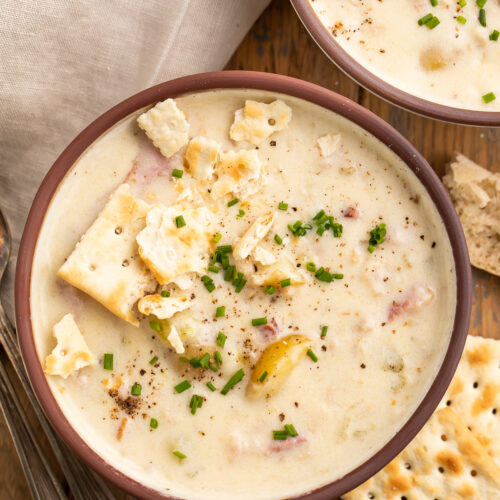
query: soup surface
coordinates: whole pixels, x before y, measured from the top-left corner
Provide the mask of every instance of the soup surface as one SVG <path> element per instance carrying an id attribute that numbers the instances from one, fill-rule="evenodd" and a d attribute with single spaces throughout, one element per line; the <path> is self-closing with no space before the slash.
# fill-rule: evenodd
<path id="1" fill-rule="evenodd" d="M 500 1 L 494 0 L 485 1 L 482 9 L 475 0 L 460 2 L 456 0 L 438 0 L 434 7 L 429 0 L 311 0 L 310 4 L 328 31 L 343 48 L 359 63 L 375 75 L 395 87 L 408 93 L 433 102 L 456 108 L 486 111 L 500 111 Z"/>
<path id="2" fill-rule="evenodd" d="M 399 430 L 420 403 L 441 364 L 450 336 L 455 311 L 456 283 L 451 248 L 441 220 L 429 196 L 413 173 L 383 144 L 351 122 L 330 111 L 297 98 L 255 90 L 216 90 L 176 97 L 174 105 L 187 118 L 189 142 L 166 160 L 136 123 L 139 112 L 116 125 L 92 145 L 70 169 L 52 201 L 38 241 L 31 284 L 32 319 L 37 350 L 42 364 L 57 344 L 51 330 L 66 314 L 71 314 L 89 351 L 78 369 L 70 363 L 68 377 L 48 373 L 49 386 L 71 425 L 100 456 L 125 474 L 161 492 L 186 498 L 271 499 L 298 495 L 338 479 L 372 456 Z M 139 306 L 132 300 L 126 321 L 110 311 L 117 304 L 92 299 L 130 273 L 118 288 L 123 291 L 140 272 L 145 276 Z M 119 220 L 108 234 L 96 230 L 117 195 L 133 198 L 143 215 L 131 221 Z M 216 172 L 197 170 L 207 137 L 218 153 L 211 160 Z M 61 345 L 44 363 L 47 373 L 71 354 L 75 344 Z M 130 235 L 133 252 L 111 273 L 107 267 Z M 161 146 L 171 151 L 183 142 L 182 134 Z M 98 278 L 81 288 L 85 273 Z M 86 267 L 82 272 L 67 271 L 75 263 Z M 75 328 L 66 317 L 59 330 Z M 254 127 L 262 111 L 265 123 Z M 109 217 L 122 217 L 116 209 Z M 182 128 L 173 118 L 169 125 Z"/>

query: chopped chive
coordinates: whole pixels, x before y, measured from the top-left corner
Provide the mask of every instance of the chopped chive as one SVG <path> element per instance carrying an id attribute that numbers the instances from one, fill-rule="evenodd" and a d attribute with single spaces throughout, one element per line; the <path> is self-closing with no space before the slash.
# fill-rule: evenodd
<path id="1" fill-rule="evenodd" d="M 385 223 L 381 223 L 372 230 L 370 231 L 370 235 L 368 249 L 369 253 L 374 253 L 375 247 L 384 242 L 386 234 L 386 227 Z"/>
<path id="2" fill-rule="evenodd" d="M 111 353 L 108 353 L 104 354 L 103 364 L 103 368 L 107 370 L 113 370 L 113 354 Z"/>
<path id="3" fill-rule="evenodd" d="M 319 236 L 322 236 L 326 230 L 327 229 L 323 226 L 322 226 L 318 227 L 318 228 L 316 232 Z"/>
<path id="4" fill-rule="evenodd" d="M 466 22 L 467 21 L 466 18 L 460 15 L 457 17 L 457 21 L 461 24 L 464 25 Z"/>
<path id="5" fill-rule="evenodd" d="M 227 337 L 223 332 L 219 331 L 217 337 L 216 342 L 220 347 L 224 348 L 224 347 Z"/>
<path id="6" fill-rule="evenodd" d="M 162 330 L 162 326 L 160 321 L 155 320 L 151 320 L 149 323 L 151 329 L 156 330 L 154 331 L 161 332 Z"/>
<path id="7" fill-rule="evenodd" d="M 210 391 L 214 392 L 216 391 L 216 387 L 210 382 L 207 382 L 206 385 Z"/>
<path id="8" fill-rule="evenodd" d="M 493 41 L 498 41 L 499 39 L 500 33 L 499 31 L 495 29 L 489 36 L 489 39 Z"/>
<path id="9" fill-rule="evenodd" d="M 177 227 L 178 228 L 184 227 L 186 224 L 186 223 L 182 215 L 178 216 L 175 219 Z"/>
<path id="10" fill-rule="evenodd" d="M 207 368 L 210 361 L 210 354 L 206 353 L 200 358 L 199 362 L 201 367 L 203 368 Z"/>
<path id="11" fill-rule="evenodd" d="M 287 287 L 291 285 L 291 281 L 290 277 L 280 281 L 281 288 L 283 288 Z"/>
<path id="12" fill-rule="evenodd" d="M 264 371 L 260 377 L 259 380 L 260 384 L 261 382 L 262 384 L 268 375 L 268 372 L 266 371 Z"/>
<path id="13" fill-rule="evenodd" d="M 178 359 L 180 360 L 178 361 L 185 362 L 190 362 L 190 359 L 188 357 L 184 356 L 180 356 Z"/>
<path id="14" fill-rule="evenodd" d="M 458 2 L 461 8 L 462 7 L 463 7 L 467 5 L 467 1 L 465 0 L 458 0 Z"/>
<path id="15" fill-rule="evenodd" d="M 245 214 L 245 211 L 243 209 L 239 209 L 237 216 L 238 218 L 242 218 Z"/>
<path id="16" fill-rule="evenodd" d="M 158 427 L 158 420 L 154 418 L 151 418 L 150 421 L 150 428 L 155 429 Z"/>
<path id="17" fill-rule="evenodd" d="M 283 244 L 282 243 L 282 238 L 277 234 L 275 234 L 274 237 L 274 241 L 279 245 Z"/>
<path id="18" fill-rule="evenodd" d="M 433 29 L 440 24 L 440 20 L 435 16 L 433 16 L 431 20 L 429 20 L 426 24 L 427 27 L 432 30 Z"/>
<path id="19" fill-rule="evenodd" d="M 242 290 L 246 283 L 246 280 L 244 279 L 239 279 L 237 282 L 235 290 L 236 293 L 238 293 Z M 234 284 L 235 284 L 234 280 L 233 283 Z"/>
<path id="20" fill-rule="evenodd" d="M 213 363 L 209 363 L 208 366 L 208 368 L 215 372 L 218 372 L 218 368 Z"/>
<path id="21" fill-rule="evenodd" d="M 217 366 L 221 366 L 222 364 L 222 357 L 220 352 L 219 351 L 215 351 L 214 357 L 216 362 Z"/>
<path id="22" fill-rule="evenodd" d="M 288 436 L 286 431 L 284 430 L 274 430 L 276 431 L 272 431 L 274 441 L 275 440 L 286 440 Z"/>
<path id="23" fill-rule="evenodd" d="M 221 245 L 217 247 L 217 251 L 223 254 L 232 252 L 233 249 L 231 245 Z"/>
<path id="24" fill-rule="evenodd" d="M 431 5 L 434 7 L 438 5 L 438 0 L 430 0 Z"/>
<path id="25" fill-rule="evenodd" d="M 326 325 L 322 327 L 321 332 L 321 336 L 320 334 L 321 338 L 327 337 L 326 336 L 328 330 L 328 326 Z"/>
<path id="26" fill-rule="evenodd" d="M 320 210 L 313 218 L 313 221 L 317 222 L 318 221 L 325 215 L 326 215 L 324 210 Z"/>
<path id="27" fill-rule="evenodd" d="M 173 177 L 178 178 L 182 178 L 183 176 L 183 170 L 177 169 L 173 169 L 172 174 Z"/>
<path id="28" fill-rule="evenodd" d="M 333 273 L 332 275 L 333 279 L 342 279 L 344 278 L 344 274 L 340 273 Z"/>
<path id="29" fill-rule="evenodd" d="M 297 437 L 298 435 L 298 433 L 295 428 L 292 424 L 285 424 L 284 427 L 287 434 L 291 437 Z"/>
<path id="30" fill-rule="evenodd" d="M 267 285 L 265 288 L 265 292 L 270 295 L 274 294 L 275 292 L 275 287 L 271 285 Z"/>
<path id="31" fill-rule="evenodd" d="M 428 22 L 433 18 L 433 14 L 431 13 L 429 13 L 418 20 L 418 25 L 423 26 L 421 25 L 425 25 Z"/>
<path id="32" fill-rule="evenodd" d="M 222 267 L 224 270 L 228 268 L 229 264 L 229 258 L 226 254 L 222 254 L 221 257 L 221 261 Z"/>
<path id="33" fill-rule="evenodd" d="M 222 237 L 222 234 L 220 233 L 216 233 L 213 238 L 213 241 L 216 243 L 218 243 Z"/>
<path id="34" fill-rule="evenodd" d="M 252 322 L 252 326 L 261 326 L 267 324 L 267 319 L 266 317 L 262 317 L 260 318 L 256 318 L 252 319 L 251 324 Z"/>
<path id="35" fill-rule="evenodd" d="M 157 357 L 159 356 L 154 356 L 149 362 L 150 366 L 151 364 L 152 366 L 156 364 L 159 358 Z"/>
<path id="36" fill-rule="evenodd" d="M 225 273 L 224 278 L 225 281 L 229 281 L 233 279 L 236 271 L 236 267 L 234 265 L 228 267 Z"/>
<path id="37" fill-rule="evenodd" d="M 173 454 L 174 455 L 181 460 L 182 460 L 188 457 L 187 456 L 181 452 L 177 450 L 176 450 L 172 452 Z"/>
<path id="38" fill-rule="evenodd" d="M 481 8 L 479 12 L 479 21 L 482 26 L 485 27 L 487 26 L 486 17 L 486 13 L 485 9 Z"/>
<path id="39" fill-rule="evenodd" d="M 185 380 L 175 386 L 174 389 L 177 393 L 181 393 L 185 391 L 191 387 L 191 385 L 189 381 L 187 380 Z"/>
<path id="40" fill-rule="evenodd" d="M 316 354 L 310 349 L 307 350 L 307 355 L 309 356 L 312 361 L 316 363 L 318 360 L 318 358 Z"/>
<path id="41" fill-rule="evenodd" d="M 171 295 L 170 291 L 166 290 L 162 290 L 160 293 L 161 296 L 165 298 L 171 297 L 169 296 Z"/>
<path id="42" fill-rule="evenodd" d="M 288 209 L 288 203 L 282 202 L 281 201 L 278 205 L 278 209 L 280 210 L 284 210 L 284 211 Z"/>
<path id="43" fill-rule="evenodd" d="M 311 272 L 315 272 L 316 271 L 316 267 L 314 263 L 310 262 L 309 262 L 307 263 L 306 264 L 306 269 Z"/>
<path id="44" fill-rule="evenodd" d="M 205 275 L 201 277 L 201 279 L 205 287 L 209 292 L 210 294 L 214 289 L 215 291 L 215 285 L 213 284 L 213 280 L 207 275 Z"/>
<path id="45" fill-rule="evenodd" d="M 220 306 L 216 308 L 216 311 L 215 316 L 218 317 L 224 317 L 225 315 L 225 306 Z"/>
<path id="46" fill-rule="evenodd" d="M 330 283 L 333 279 L 333 275 L 322 267 L 314 274 L 316 278 L 321 281 Z"/>
<path id="47" fill-rule="evenodd" d="M 238 199 L 234 199 L 230 201 L 227 204 L 228 207 L 231 207 L 238 203 L 239 201 Z"/>
<path id="48" fill-rule="evenodd" d="M 217 273 L 221 270 L 220 269 L 218 266 L 214 265 L 209 265 L 208 267 L 208 271 L 215 273 Z"/>
<path id="49" fill-rule="evenodd" d="M 202 365 L 200 365 L 200 359 L 198 357 L 194 357 L 190 359 L 189 362 L 193 368 L 198 368 Z"/>
<path id="50" fill-rule="evenodd" d="M 476 0 L 476 4 L 480 7 L 484 7 L 487 1 L 488 0 Z"/>
<path id="51" fill-rule="evenodd" d="M 205 399 L 201 396 L 197 395 L 193 395 L 190 401 L 189 406 L 191 410 L 191 414 L 195 415 L 198 408 L 201 408 L 204 400 Z"/>
<path id="52" fill-rule="evenodd" d="M 132 387 L 131 390 L 131 395 L 136 396 L 140 396 L 142 388 L 140 384 L 135 383 Z"/>
<path id="53" fill-rule="evenodd" d="M 242 380 L 244 376 L 244 372 L 243 369 L 239 369 L 229 380 L 226 384 L 221 391 L 221 394 L 226 395 L 229 391 L 231 389 L 238 383 Z"/>
<path id="54" fill-rule="evenodd" d="M 485 103 L 489 103 L 495 100 L 496 98 L 495 94 L 492 92 L 489 93 L 482 96 L 483 100 Z"/>

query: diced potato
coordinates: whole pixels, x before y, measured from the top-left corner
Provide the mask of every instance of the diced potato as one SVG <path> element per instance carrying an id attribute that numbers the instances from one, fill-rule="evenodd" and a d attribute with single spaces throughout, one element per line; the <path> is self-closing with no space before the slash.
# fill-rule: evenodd
<path id="1" fill-rule="evenodd" d="M 263 267 L 259 273 L 255 273 L 252 277 L 254 284 L 258 286 L 263 286 L 268 285 L 279 286 L 281 281 L 288 278 L 291 280 L 291 285 L 299 285 L 304 284 L 305 280 L 302 274 L 291 261 L 285 258 L 283 258 L 271 265 Z"/>
<path id="2" fill-rule="evenodd" d="M 251 379 L 247 387 L 247 395 L 253 397 L 272 395 L 277 392 L 286 380 L 294 368 L 305 355 L 310 345 L 310 339 L 306 336 L 295 334 L 297 335 L 288 335 L 269 345 L 262 353 L 252 372 Z M 263 375 L 267 372 L 266 376 Z"/>
<path id="3" fill-rule="evenodd" d="M 435 46 L 431 46 L 421 51 L 420 58 L 420 63 L 425 70 L 430 71 L 435 71 L 444 68 L 449 62 L 450 58 L 444 52 L 442 48 Z"/>

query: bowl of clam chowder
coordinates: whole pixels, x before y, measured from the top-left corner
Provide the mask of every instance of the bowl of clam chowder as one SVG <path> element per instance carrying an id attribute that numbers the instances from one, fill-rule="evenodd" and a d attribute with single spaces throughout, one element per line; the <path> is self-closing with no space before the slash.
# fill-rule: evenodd
<path id="1" fill-rule="evenodd" d="M 361 85 L 390 102 L 411 111 L 436 119 L 471 125 L 500 126 L 500 2 L 495 0 L 291 0 L 306 28 L 325 54 L 347 74 Z"/>
<path id="2" fill-rule="evenodd" d="M 188 76 L 152 87 L 115 106 L 84 130 L 59 157 L 37 192 L 23 235 L 16 274 L 16 316 L 21 348 L 32 385 L 50 421 L 68 444 L 90 466 L 129 493 L 142 498 L 234 499 L 333 498 L 355 487 L 390 461 L 423 426 L 446 390 L 462 352 L 470 314 L 470 269 L 465 242 L 456 214 L 437 176 L 418 152 L 390 126 L 352 101 L 313 84 L 273 74 L 236 71 Z"/>

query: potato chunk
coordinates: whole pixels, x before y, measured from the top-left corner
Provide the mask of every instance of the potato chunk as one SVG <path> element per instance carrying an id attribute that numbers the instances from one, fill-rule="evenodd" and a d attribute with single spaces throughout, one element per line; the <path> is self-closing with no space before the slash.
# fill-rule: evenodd
<path id="1" fill-rule="evenodd" d="M 305 355 L 310 345 L 310 339 L 302 335 L 295 334 L 286 336 L 271 344 L 263 351 L 253 370 L 250 381 L 247 387 L 247 395 L 254 397 L 269 395 L 276 393 L 286 380 L 293 369 Z"/>

